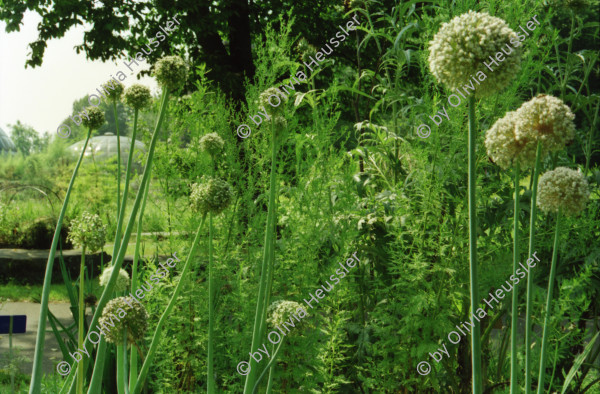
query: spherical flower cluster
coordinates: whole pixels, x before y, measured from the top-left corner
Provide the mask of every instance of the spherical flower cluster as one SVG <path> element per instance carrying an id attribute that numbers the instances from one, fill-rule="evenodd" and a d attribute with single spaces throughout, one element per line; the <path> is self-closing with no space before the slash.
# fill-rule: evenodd
<path id="1" fill-rule="evenodd" d="M 268 314 L 267 322 L 273 326 L 281 325 L 285 321 L 289 321 L 289 318 L 298 311 L 299 308 L 304 310 L 300 304 L 293 301 L 289 301 L 279 300 L 273 302 L 267 309 L 267 316 Z"/>
<path id="2" fill-rule="evenodd" d="M 310 61 L 310 57 L 314 57 L 316 55 L 317 51 L 316 47 L 315 47 L 308 42 L 305 38 L 303 38 L 299 40 L 297 47 L 298 52 L 301 54 L 301 58 L 303 62 L 307 62 Z"/>
<path id="3" fill-rule="evenodd" d="M 170 91 L 175 90 L 183 86 L 187 78 L 188 68 L 185 62 L 178 56 L 166 56 L 159 60 L 158 61 L 155 66 L 154 71 L 158 84 Z"/>
<path id="4" fill-rule="evenodd" d="M 148 314 L 143 305 L 129 297 L 118 297 L 108 302 L 102 312 L 99 322 L 100 326 L 104 327 L 106 341 L 115 344 L 122 344 L 123 340 L 123 331 L 127 330 L 127 341 L 129 344 L 133 343 L 137 340 L 142 339 L 147 327 Z"/>
<path id="5" fill-rule="evenodd" d="M 485 143 L 488 154 L 496 164 L 505 169 L 513 165 L 517 160 L 522 167 L 530 167 L 534 165 L 538 140 L 541 141 L 541 154 L 542 158 L 550 152 L 562 149 L 573 138 L 575 131 L 575 126 L 573 122 L 574 116 L 569 107 L 556 97 L 544 95 L 539 95 L 533 99 L 523 104 L 517 111 L 509 112 L 495 123 L 487 132 Z"/>
<path id="6" fill-rule="evenodd" d="M 104 123 L 105 119 L 104 114 L 98 107 L 90 106 L 85 109 L 87 116 L 82 116 L 82 121 L 83 125 L 87 127 L 91 130 L 96 130 L 100 128 Z"/>
<path id="7" fill-rule="evenodd" d="M 127 105 L 137 110 L 147 107 L 151 101 L 151 96 L 150 89 L 144 85 L 138 84 L 134 84 L 125 90 L 124 96 L 124 100 Z"/>
<path id="8" fill-rule="evenodd" d="M 230 185 L 225 181 L 218 178 L 212 178 L 205 179 L 204 176 L 200 184 L 193 184 L 190 198 L 192 209 L 204 213 L 210 212 L 214 214 L 219 214 L 229 205 L 233 197 L 233 193 Z"/>
<path id="9" fill-rule="evenodd" d="M 483 13 L 471 11 L 454 18 L 443 25 L 430 43 L 429 63 L 431 71 L 439 83 L 443 83 L 452 90 L 468 83 L 471 78 L 477 78 L 480 84 L 475 83 L 475 96 L 480 97 L 487 96 L 505 88 L 520 69 L 520 50 L 510 43 L 511 39 L 519 41 L 517 35 L 502 19 Z M 491 63 L 490 56 L 494 59 L 497 52 L 507 56 L 498 66 L 492 65 L 493 71 L 489 70 L 482 62 Z M 486 77 L 476 77 L 480 70 Z"/>
<path id="10" fill-rule="evenodd" d="M 92 253 L 100 249 L 104 246 L 106 237 L 106 230 L 107 226 L 102 224 L 100 217 L 96 214 L 93 215 L 87 212 L 83 212 L 79 219 L 73 219 L 71 223 L 70 230 L 68 237 L 71 242 L 78 247 L 85 247 L 88 251 Z"/>
<path id="11" fill-rule="evenodd" d="M 516 111 L 510 111 L 502 118 L 496 121 L 492 127 L 486 133 L 485 145 L 487 149 L 488 156 L 499 166 L 504 169 L 511 167 L 518 161 L 521 167 L 530 167 L 535 163 L 535 159 L 537 144 L 534 139 L 523 138 L 518 141 L 515 134 L 515 126 L 518 115 Z"/>
<path id="12" fill-rule="evenodd" d="M 225 142 L 218 134 L 213 132 L 203 136 L 199 141 L 201 150 L 206 152 L 214 158 L 217 154 L 221 153 L 224 147 Z"/>
<path id="13" fill-rule="evenodd" d="M 570 216 L 576 216 L 584 210 L 590 194 L 588 183 L 584 176 L 581 172 L 564 167 L 557 167 L 556 169 L 544 173 L 540 178 L 538 186 L 537 204 L 540 209 L 545 212 L 552 212 L 556 213 L 561 207 L 563 213 Z"/>
<path id="14" fill-rule="evenodd" d="M 119 292 L 127 290 L 129 286 L 130 280 L 128 273 L 125 270 L 121 269 L 119 271 L 114 289 L 115 292 Z M 101 286 L 105 287 L 108 283 L 114 267 L 113 266 L 109 266 L 104 269 L 99 279 L 99 282 Z"/>
<path id="15" fill-rule="evenodd" d="M 281 113 L 283 109 L 283 104 L 286 100 L 286 96 L 278 89 L 272 86 L 259 95 L 259 105 L 266 107 L 271 106 L 273 109 L 268 112 L 276 115 Z M 271 96 L 275 96 L 274 98 Z"/>
<path id="16" fill-rule="evenodd" d="M 543 150 L 552 152 L 563 149 L 567 143 L 573 139 L 575 134 L 574 115 L 568 106 L 559 99 L 555 97 L 542 94 L 523 104 L 518 110 L 518 114 L 515 134 L 517 139 L 541 139 Z"/>
<path id="17" fill-rule="evenodd" d="M 124 86 L 120 82 L 113 79 L 104 84 L 104 89 L 107 93 L 108 97 L 113 101 L 118 101 L 121 97 L 123 94 L 124 90 Z"/>

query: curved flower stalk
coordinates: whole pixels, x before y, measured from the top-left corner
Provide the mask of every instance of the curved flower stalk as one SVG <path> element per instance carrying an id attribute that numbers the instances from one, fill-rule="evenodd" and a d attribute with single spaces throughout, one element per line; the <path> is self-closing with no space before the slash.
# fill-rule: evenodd
<path id="1" fill-rule="evenodd" d="M 132 143 L 129 151 L 127 163 L 124 189 L 120 211 L 125 212 L 127 204 L 129 184 L 131 175 L 132 162 L 137 132 L 138 115 L 140 110 L 149 106 L 152 99 L 151 93 L 149 88 L 140 84 L 133 84 L 124 91 L 123 96 L 123 102 L 134 110 L 134 119 L 132 135 L 131 137 Z M 141 228 L 142 214 L 138 219 L 138 234 L 136 238 L 136 242 L 132 272 L 132 276 L 131 285 L 132 291 L 136 288 L 137 272 L 137 265 L 139 257 L 139 246 L 141 238 Z M 132 351 L 129 366 L 129 384 L 131 389 L 136 382 L 138 370 L 138 354 Z M 147 196 L 149 183 L 148 181 L 140 210 L 144 213 L 145 207 L 145 203 Z M 119 215 L 117 227 L 121 230 L 124 215 Z M 113 249 L 113 256 L 116 255 L 116 248 L 119 242 L 115 240 L 115 249 Z"/>
<path id="2" fill-rule="evenodd" d="M 73 186 L 86 150 L 92 131 L 103 125 L 104 119 L 102 112 L 93 107 L 88 107 L 87 110 L 90 115 L 90 122 L 86 118 L 83 123 L 88 129 L 88 133 L 68 186 L 65 196 L 64 202 L 58 217 L 57 224 L 50 249 L 46 268 L 41 300 L 39 324 L 36 338 L 36 342 L 29 393 L 32 394 L 41 392 L 43 352 L 44 350 L 49 298 L 53 266 L 61 228 L 68 205 Z"/>
<path id="3" fill-rule="evenodd" d="M 510 54 L 499 69 L 482 79 L 479 74 L 484 60 L 502 50 L 507 50 L 511 39 L 517 39 L 517 36 L 502 19 L 490 16 L 489 14 L 470 11 L 467 13 L 456 17 L 441 27 L 430 43 L 429 67 L 436 79 L 451 89 L 460 87 L 476 76 L 479 82 L 473 94 L 468 96 L 468 116 L 469 120 L 468 135 L 468 194 L 469 216 L 469 246 L 471 311 L 476 311 L 479 300 L 476 245 L 476 198 L 475 145 L 477 132 L 475 114 L 475 97 L 485 97 L 505 88 L 520 70 L 520 51 L 513 49 L 515 53 Z M 472 372 L 472 380 L 473 394 L 482 394 L 481 356 L 481 340 L 480 323 L 476 321 L 471 334 Z"/>
<path id="4" fill-rule="evenodd" d="M 256 349 L 261 340 L 264 336 L 266 329 L 266 310 L 269 303 L 271 289 L 272 285 L 275 254 L 274 255 L 275 231 L 275 227 L 277 220 L 277 207 L 276 203 L 277 187 L 277 181 L 276 162 L 278 147 L 278 138 L 282 131 L 276 126 L 275 122 L 271 122 L 271 146 L 272 144 L 270 178 L 268 211 L 265 232 L 265 242 L 263 250 L 263 258 L 261 269 L 259 288 L 252 336 L 251 349 Z M 243 393 L 250 394 L 255 386 L 257 370 L 256 363 L 247 374 Z M 251 365 L 254 360 L 250 358 L 249 362 Z"/>
<path id="5" fill-rule="evenodd" d="M 117 254 L 113 257 L 113 261 L 112 265 L 115 267 L 98 303 L 97 309 L 91 321 L 90 325 L 96 325 L 100 316 L 100 312 L 107 303 L 115 285 L 118 275 L 117 269 L 121 268 L 129 240 L 140 205 L 148 184 L 152 167 L 152 161 L 158 137 L 166 112 L 171 85 L 165 85 L 162 81 L 158 81 L 162 88 L 162 92 L 158 117 L 149 146 L 147 157 L 141 182 L 132 209 L 127 225 L 124 230 L 123 239 L 120 241 Z M 105 346 L 103 349 L 101 341 L 98 352 L 89 390 L 90 393 L 94 393 L 100 390 L 102 367 L 105 356 Z M 139 377 L 135 387 L 141 388 Z M 69 393 L 74 393 L 74 387 L 72 384 Z M 89 338 L 86 338 L 85 344 L 89 345 Z M 162 59 L 158 62 L 165 61 L 166 60 Z M 185 80 L 178 83 L 183 84 Z M 139 216 L 143 215 L 142 211 Z"/>
<path id="6" fill-rule="evenodd" d="M 233 196 L 232 189 L 228 183 L 217 178 L 209 178 L 202 183 L 193 185 L 190 200 L 193 210 L 209 214 L 209 275 L 208 279 L 209 285 L 209 321 L 207 367 L 207 393 L 216 393 L 214 377 L 214 301 L 215 285 L 213 275 L 213 214 L 217 215 L 229 206 Z M 216 170 L 216 155 L 222 152 L 225 144 L 222 138 L 216 133 L 209 133 L 201 138 L 199 142 L 201 150 L 205 152 L 211 157 L 213 164 L 213 175 Z"/>
<path id="7" fill-rule="evenodd" d="M 539 194 L 537 200 L 537 204 L 542 211 L 548 213 L 556 213 L 556 223 L 550 273 L 548 284 L 540 360 L 537 394 L 542 394 L 544 390 L 545 365 L 547 358 L 547 351 L 548 329 L 553 293 L 553 288 L 556 274 L 558 245 L 558 241 L 560 234 L 560 223 L 561 215 L 576 216 L 584 211 L 590 195 L 588 183 L 582 173 L 565 167 L 559 167 L 554 170 L 547 172 L 541 176 L 539 183 Z"/>
<path id="8" fill-rule="evenodd" d="M 124 91 L 124 86 L 113 78 L 113 79 L 104 84 L 105 90 L 107 92 L 108 98 L 112 104 L 115 122 L 117 141 L 117 218 L 121 218 L 120 201 L 121 195 L 120 191 L 121 171 L 120 172 L 121 164 L 120 137 L 117 110 L 117 103 L 120 99 Z M 120 227 L 117 225 L 116 234 L 116 239 L 120 239 Z"/>
<path id="9" fill-rule="evenodd" d="M 212 221 L 213 215 L 218 215 L 230 205 L 233 195 L 230 185 L 226 182 L 217 178 L 210 178 L 199 184 L 193 184 L 190 199 L 193 211 L 200 211 L 204 215 L 209 214 L 209 275 L 208 279 L 209 287 L 209 320 L 208 343 L 207 378 L 207 392 L 210 394 L 216 392 L 214 378 L 214 299 L 215 287 L 213 273 L 213 225 Z M 218 142 L 217 138 L 212 138 L 213 142 Z M 222 148 L 223 144 L 215 143 Z M 210 146 L 211 150 L 216 146 Z"/>

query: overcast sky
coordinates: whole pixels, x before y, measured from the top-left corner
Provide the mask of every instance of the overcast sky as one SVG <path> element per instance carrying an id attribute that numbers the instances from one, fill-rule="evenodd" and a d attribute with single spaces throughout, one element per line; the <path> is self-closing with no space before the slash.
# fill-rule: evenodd
<path id="1" fill-rule="evenodd" d="M 76 54 L 74 46 L 82 43 L 84 29 L 89 29 L 89 25 L 73 27 L 61 38 L 48 41 L 42 65 L 35 68 L 25 68 L 25 62 L 30 52 L 28 44 L 36 40 L 38 35 L 37 26 L 42 19 L 37 13 L 26 11 L 19 32 L 6 33 L 6 24 L 0 20 L 0 127 L 9 134 L 9 124 L 15 124 L 17 120 L 34 128 L 40 134 L 48 130 L 53 136 L 62 120 L 72 114 L 72 105 L 75 100 L 92 93 L 118 71 L 123 69 L 122 59 L 118 62 L 88 61 L 84 53 Z M 123 82 L 126 87 L 134 83 L 141 83 L 152 88 L 153 95 L 157 93 L 157 86 L 153 78 L 145 77 L 139 80 L 133 75 L 128 75 Z"/>

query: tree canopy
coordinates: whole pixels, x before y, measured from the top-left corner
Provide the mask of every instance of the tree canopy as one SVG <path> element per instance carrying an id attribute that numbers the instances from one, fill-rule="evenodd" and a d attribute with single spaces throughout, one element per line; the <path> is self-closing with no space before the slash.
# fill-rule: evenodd
<path id="1" fill-rule="evenodd" d="M 83 51 L 89 59 L 106 61 L 134 57 L 156 35 L 169 19 L 175 16 L 182 25 L 163 41 L 158 47 L 145 57 L 149 64 L 154 64 L 160 57 L 177 52 L 188 57 L 193 66 L 206 63 L 210 71 L 206 76 L 216 82 L 224 92 L 234 99 L 243 101 L 244 93 L 243 82 L 245 77 L 252 79 L 255 72 L 251 47 L 252 39 L 263 31 L 265 24 L 269 21 L 275 21 L 273 15 L 282 15 L 293 7 L 297 16 L 294 34 L 300 34 L 312 42 L 318 43 L 325 38 L 343 10 L 342 1 L 337 5 L 321 0 L 314 2 L 296 2 L 289 0 L 269 0 L 249 3 L 245 0 L 169 0 L 126 1 L 108 0 L 97 2 L 30 0 L 26 2 L 18 0 L 5 0 L 0 12 L 0 19 L 7 23 L 7 32 L 18 31 L 25 11 L 30 10 L 41 14 L 42 20 L 38 26 L 39 35 L 37 40 L 29 44 L 32 53 L 26 61 L 26 66 L 36 67 L 42 64 L 44 53 L 49 40 L 62 37 L 71 27 L 87 23 L 92 26 L 85 32 L 82 43 L 76 46 L 77 53 Z"/>

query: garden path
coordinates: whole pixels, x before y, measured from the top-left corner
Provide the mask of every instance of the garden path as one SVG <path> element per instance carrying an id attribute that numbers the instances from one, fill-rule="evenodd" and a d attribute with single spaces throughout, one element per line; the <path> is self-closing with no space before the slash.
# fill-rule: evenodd
<path id="1" fill-rule="evenodd" d="M 12 344 L 14 357 L 15 349 L 19 349 L 20 356 L 27 358 L 29 360 L 19 363 L 20 372 L 27 374 L 31 374 L 34 354 L 37 331 L 39 324 L 40 304 L 27 302 L 8 302 L 2 305 L 0 315 L 27 315 L 26 330 L 25 334 L 13 334 Z M 51 326 L 47 324 L 43 366 L 44 373 L 56 373 L 56 364 L 63 361 L 63 357 L 55 337 L 52 332 Z M 59 320 L 63 324 L 69 324 L 74 322 L 69 309 L 69 303 L 49 303 L 50 310 Z M 2 334 L 0 337 L 0 365 L 5 365 L 8 360 L 9 348 L 9 334 Z"/>

